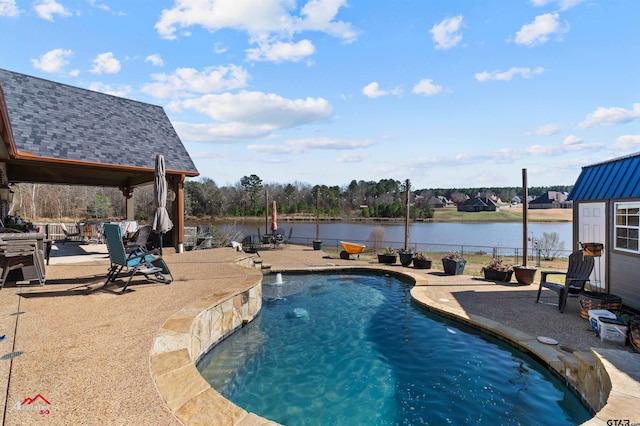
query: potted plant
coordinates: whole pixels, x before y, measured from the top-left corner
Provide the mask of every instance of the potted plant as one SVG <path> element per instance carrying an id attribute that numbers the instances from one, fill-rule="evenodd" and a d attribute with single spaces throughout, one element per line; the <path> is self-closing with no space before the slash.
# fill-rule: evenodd
<path id="1" fill-rule="evenodd" d="M 393 264 L 395 263 L 397 258 L 397 254 L 396 252 L 392 247 L 388 247 L 383 254 L 378 254 L 378 259 L 379 263 L 388 264 Z"/>
<path id="2" fill-rule="evenodd" d="M 518 283 L 525 285 L 529 285 L 533 283 L 537 269 L 536 267 L 521 265 L 514 265 L 513 268 L 515 277 Z"/>
<path id="3" fill-rule="evenodd" d="M 424 256 L 425 255 L 420 252 L 416 252 L 413 256 L 413 264 L 414 268 L 419 269 L 431 269 L 432 265 L 432 259 Z"/>
<path id="4" fill-rule="evenodd" d="M 459 252 L 449 252 L 448 254 L 442 257 L 442 262 L 445 274 L 450 275 L 459 275 L 463 274 L 466 261 Z"/>
<path id="5" fill-rule="evenodd" d="M 413 250 L 411 249 L 406 250 L 404 249 L 399 249 L 398 252 L 401 265 L 406 267 L 410 265 L 412 261 L 414 254 Z"/>
<path id="6" fill-rule="evenodd" d="M 483 272 L 485 279 L 494 281 L 509 282 L 511 279 L 513 272 L 513 268 L 510 266 L 503 263 L 503 257 L 492 257 L 486 265 L 482 267 L 481 271 Z"/>

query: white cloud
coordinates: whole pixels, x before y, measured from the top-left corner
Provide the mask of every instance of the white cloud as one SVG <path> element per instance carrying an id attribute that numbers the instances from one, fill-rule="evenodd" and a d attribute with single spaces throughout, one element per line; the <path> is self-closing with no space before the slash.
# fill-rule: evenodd
<path id="1" fill-rule="evenodd" d="M 191 141 L 202 142 L 222 142 L 252 139 L 269 136 L 275 131 L 327 120 L 331 116 L 332 108 L 324 98 L 287 99 L 277 95 L 258 92 L 242 91 L 236 94 L 227 93 L 218 95 L 209 94 L 204 96 L 175 102 L 182 109 L 190 109 L 210 117 L 215 122 L 198 124 L 182 123 L 176 124 L 176 128 L 181 137 Z"/>
<path id="2" fill-rule="evenodd" d="M 15 17 L 19 15 L 21 11 L 16 4 L 15 0 L 0 0 L 0 16 Z"/>
<path id="3" fill-rule="evenodd" d="M 298 31 L 315 31 L 324 32 L 335 37 L 339 38 L 348 43 L 354 42 L 358 36 L 357 32 L 352 28 L 351 24 L 343 21 L 335 21 L 334 18 L 338 13 L 340 8 L 347 6 L 347 0 L 309 0 L 302 9 L 301 14 L 305 17 L 297 23 Z"/>
<path id="4" fill-rule="evenodd" d="M 393 95 L 400 95 L 403 91 L 398 87 L 388 90 L 380 90 L 378 82 L 372 82 L 367 85 L 362 89 L 362 93 L 366 96 L 370 98 L 377 98 L 382 96 Z"/>
<path id="5" fill-rule="evenodd" d="M 367 85 L 362 89 L 362 93 L 366 96 L 372 98 L 376 98 L 382 96 L 384 96 L 388 94 L 388 92 L 379 89 L 379 84 L 376 82 L 372 82 Z"/>
<path id="6" fill-rule="evenodd" d="M 274 127 L 265 125 L 264 126 L 246 125 L 242 123 L 194 123 L 172 122 L 181 139 L 187 141 L 207 143 L 245 141 L 264 137 L 268 136 Z"/>
<path id="7" fill-rule="evenodd" d="M 328 102 L 323 98 L 287 99 L 275 94 L 267 94 L 260 92 L 242 91 L 236 94 L 226 93 L 218 95 L 205 95 L 199 98 L 189 99 L 182 101 L 181 105 L 207 115 L 215 120 L 230 122 L 238 122 L 255 125 L 266 125 L 281 129 L 324 120 L 330 117 L 332 109 Z"/>
<path id="8" fill-rule="evenodd" d="M 297 43 L 285 42 L 276 42 L 272 44 L 266 43 L 259 43 L 259 47 L 246 50 L 248 61 L 265 61 L 277 63 L 285 61 L 297 62 L 311 55 L 315 52 L 315 47 L 310 41 L 305 39 Z"/>
<path id="9" fill-rule="evenodd" d="M 372 146 L 375 142 L 368 140 L 349 140 L 325 138 L 307 138 L 299 139 L 289 140 L 280 145 L 261 145 L 253 144 L 248 146 L 249 150 L 267 154 L 298 154 L 312 150 L 358 150 Z"/>
<path id="10" fill-rule="evenodd" d="M 574 135 L 569 135 L 563 140 L 562 144 L 566 146 L 577 145 L 582 143 L 583 141 L 582 139 Z"/>
<path id="11" fill-rule="evenodd" d="M 152 65 L 161 67 L 164 66 L 164 62 L 159 54 L 154 54 L 150 55 L 145 58 L 145 62 L 150 62 Z"/>
<path id="12" fill-rule="evenodd" d="M 105 73 L 110 74 L 115 74 L 119 72 L 121 68 L 120 62 L 115 58 L 112 52 L 106 52 L 98 55 L 96 57 L 93 61 L 93 67 L 89 72 L 96 74 L 101 74 Z"/>
<path id="13" fill-rule="evenodd" d="M 358 153 L 345 153 L 336 158 L 336 162 L 339 163 L 357 163 L 365 161 L 369 156 L 367 155 L 362 154 Z"/>
<path id="14" fill-rule="evenodd" d="M 554 3 L 558 5 L 561 11 L 564 11 L 574 7 L 583 2 L 585 0 L 531 0 L 531 3 L 535 6 L 544 6 L 548 4 L 554 4 Z"/>
<path id="15" fill-rule="evenodd" d="M 628 152 L 632 151 L 636 151 L 640 149 L 640 135 L 622 135 L 616 139 L 611 149 L 617 152 L 624 151 Z"/>
<path id="16" fill-rule="evenodd" d="M 201 71 L 191 68 L 179 68 L 175 70 L 173 74 L 154 74 L 150 77 L 156 82 L 147 84 L 142 87 L 143 92 L 158 98 L 183 97 L 193 96 L 195 94 L 207 94 L 242 88 L 246 86 L 249 79 L 249 73 L 242 67 L 234 65 L 226 66 L 209 67 Z"/>
<path id="17" fill-rule="evenodd" d="M 36 68 L 49 73 L 60 72 L 68 63 L 67 59 L 74 55 L 73 54 L 72 50 L 59 49 L 55 49 L 48 52 L 36 59 L 31 59 L 32 65 Z"/>
<path id="18" fill-rule="evenodd" d="M 214 53 L 219 54 L 225 53 L 228 50 L 226 46 L 223 42 L 218 42 L 214 43 L 214 49 L 213 47 Z"/>
<path id="19" fill-rule="evenodd" d="M 608 108 L 598 107 L 594 112 L 587 114 L 585 120 L 578 124 L 578 128 L 583 129 L 599 125 L 614 125 L 622 123 L 626 123 L 640 117 L 640 103 L 635 103 L 632 110 L 628 110 L 620 107 L 612 107 Z"/>
<path id="20" fill-rule="evenodd" d="M 110 7 L 107 5 L 103 3 L 97 3 L 96 0 L 89 0 L 88 3 L 92 6 L 98 9 L 106 11 L 111 11 Z"/>
<path id="21" fill-rule="evenodd" d="M 534 131 L 525 133 L 526 136 L 537 135 L 548 136 L 556 134 L 561 131 L 561 130 L 560 126 L 556 123 L 550 123 L 539 127 Z"/>
<path id="22" fill-rule="evenodd" d="M 291 0 L 175 0 L 173 8 L 163 10 L 154 27 L 163 38 L 176 39 L 176 30 L 193 26 L 200 26 L 212 32 L 225 28 L 246 32 L 249 36 L 251 43 L 263 43 L 256 49 L 250 49 L 248 53 L 263 60 L 269 60 L 270 56 L 264 52 L 270 52 L 276 59 L 281 61 L 288 57 L 299 59 L 300 55 L 308 56 L 311 44 L 307 41 L 303 43 L 291 41 L 293 36 L 308 31 L 318 31 L 340 39 L 348 43 L 356 41 L 357 33 L 348 22 L 334 20 L 340 9 L 346 5 L 346 0 L 310 0 L 296 13 L 296 2 Z M 278 55 L 278 49 L 286 50 Z"/>
<path id="23" fill-rule="evenodd" d="M 532 23 L 523 25 L 520 30 L 516 34 L 515 43 L 532 47 L 547 42 L 552 34 L 561 34 L 569 31 L 568 23 L 564 28 L 559 23 L 559 13 L 550 13 L 537 16 Z"/>
<path id="24" fill-rule="evenodd" d="M 540 67 L 533 69 L 526 67 L 513 67 L 506 71 L 491 71 L 493 72 L 484 71 L 480 73 L 475 74 L 475 79 L 480 82 L 493 81 L 508 81 L 512 80 L 514 76 L 519 75 L 524 78 L 530 78 L 532 75 L 541 74 L 544 72 L 544 68 Z"/>
<path id="25" fill-rule="evenodd" d="M 546 159 L 570 153 L 585 152 L 593 153 L 603 149 L 606 145 L 598 143 L 581 143 L 570 138 L 569 143 L 564 142 L 554 145 L 532 145 L 521 149 L 511 148 L 505 148 L 493 150 L 485 150 L 445 156 L 431 156 L 412 159 L 404 163 L 395 163 L 382 166 L 396 168 L 401 167 L 405 173 L 421 170 L 426 167 L 438 166 L 447 168 L 465 166 L 469 164 L 476 164 L 479 162 L 486 162 L 492 164 L 511 164 L 524 158 L 532 162 L 532 156 Z"/>
<path id="26" fill-rule="evenodd" d="M 88 89 L 91 90 L 116 96 L 125 98 L 129 96 L 133 91 L 132 86 L 125 85 L 117 87 L 118 88 L 99 82 L 94 82 L 89 85 Z"/>
<path id="27" fill-rule="evenodd" d="M 435 49 L 444 50 L 454 47 L 462 40 L 462 36 L 459 31 L 462 25 L 463 17 L 459 15 L 451 18 L 446 18 L 439 23 L 434 25 L 429 32 L 432 34 L 432 38 L 435 44 Z"/>
<path id="28" fill-rule="evenodd" d="M 64 17 L 71 16 L 71 13 L 62 5 L 54 0 L 41 0 L 33 7 L 40 18 L 50 21 L 54 21 L 54 15 L 59 15 L 57 16 Z"/>
<path id="29" fill-rule="evenodd" d="M 428 96 L 434 95 L 439 93 L 442 91 L 442 87 L 438 85 L 434 84 L 432 79 L 423 79 L 415 85 L 412 90 L 412 93 L 418 94 L 422 94 Z"/>

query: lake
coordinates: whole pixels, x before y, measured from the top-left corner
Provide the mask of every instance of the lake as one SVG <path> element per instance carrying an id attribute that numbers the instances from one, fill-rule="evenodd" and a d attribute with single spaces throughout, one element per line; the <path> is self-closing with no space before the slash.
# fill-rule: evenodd
<path id="1" fill-rule="evenodd" d="M 464 251 L 497 248 L 506 252 L 515 248 L 522 249 L 522 223 L 433 223 L 417 222 L 409 225 L 409 238 L 410 246 L 420 251 Z M 361 223 L 332 222 L 320 224 L 320 238 L 325 246 L 339 246 L 339 240 L 361 243 L 371 247 L 370 234 L 375 227 L 382 226 L 387 240 L 381 245 L 399 248 L 404 245 L 404 223 L 371 222 Z M 536 240 L 541 240 L 544 233 L 558 233 L 560 241 L 564 242 L 564 248 L 567 252 L 571 251 L 573 223 L 561 222 L 563 223 L 528 223 L 529 236 Z M 290 231 L 292 243 L 309 244 L 316 238 L 316 223 L 284 222 L 277 224 L 287 237 Z M 215 227 L 221 229 L 232 227 L 241 229 L 245 235 L 265 234 L 265 222 L 246 222 L 233 224 L 226 223 L 214 223 Z"/>

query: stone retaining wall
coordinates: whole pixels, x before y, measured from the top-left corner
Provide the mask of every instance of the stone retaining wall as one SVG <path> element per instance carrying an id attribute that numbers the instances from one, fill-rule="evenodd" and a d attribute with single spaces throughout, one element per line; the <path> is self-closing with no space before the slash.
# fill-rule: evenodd
<path id="1" fill-rule="evenodd" d="M 246 411 L 227 400 L 210 386 L 199 373 L 196 367 L 197 362 L 207 353 L 212 346 L 254 318 L 259 312 L 262 306 L 262 277 L 248 277 L 242 287 L 247 289 L 237 294 L 225 293 L 215 294 L 183 308 L 168 319 L 157 334 L 150 356 L 150 370 L 158 391 L 175 417 L 183 424 L 207 424 L 224 425 L 247 424 L 269 424 L 269 421 Z"/>

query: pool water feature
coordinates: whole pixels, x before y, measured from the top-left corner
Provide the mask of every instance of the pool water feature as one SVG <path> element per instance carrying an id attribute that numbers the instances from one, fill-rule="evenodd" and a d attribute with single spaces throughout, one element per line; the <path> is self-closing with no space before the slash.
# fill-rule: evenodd
<path id="1" fill-rule="evenodd" d="M 571 425 L 581 423 L 592 417 L 575 396 L 558 380 L 532 359 L 491 337 L 429 313 L 411 301 L 410 284 L 394 277 L 382 275 L 316 273 L 304 275 L 288 274 L 283 283 L 275 284 L 273 277 L 265 277 L 263 311 L 254 321 L 219 344 L 199 363 L 198 368 L 205 379 L 224 396 L 244 409 L 285 425 L 490 424 L 538 424 Z"/>

